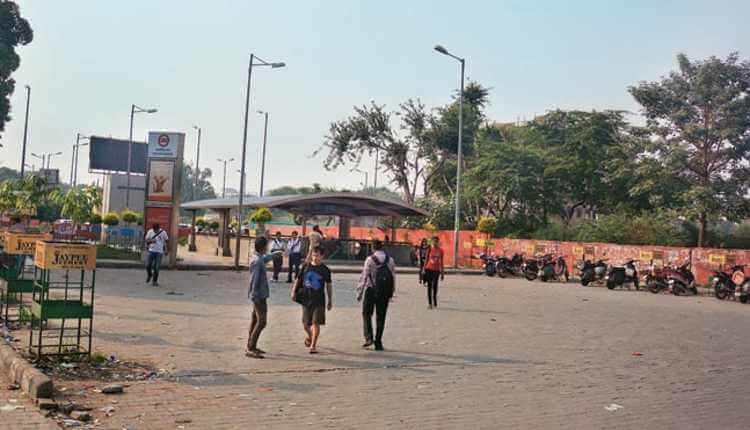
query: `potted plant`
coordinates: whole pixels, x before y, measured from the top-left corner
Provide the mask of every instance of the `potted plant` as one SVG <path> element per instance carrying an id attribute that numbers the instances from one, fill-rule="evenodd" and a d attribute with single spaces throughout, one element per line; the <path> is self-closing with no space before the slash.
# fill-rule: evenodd
<path id="1" fill-rule="evenodd" d="M 252 212 L 250 216 L 250 221 L 256 223 L 256 235 L 259 236 L 263 235 L 265 232 L 265 223 L 269 222 L 274 218 L 271 212 L 268 208 L 262 207 Z"/>

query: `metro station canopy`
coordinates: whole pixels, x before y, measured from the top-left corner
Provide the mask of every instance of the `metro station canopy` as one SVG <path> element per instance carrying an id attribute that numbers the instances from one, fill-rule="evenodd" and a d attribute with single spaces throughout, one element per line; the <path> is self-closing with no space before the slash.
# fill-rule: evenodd
<path id="1" fill-rule="evenodd" d="M 258 208 L 263 207 L 284 210 L 294 214 L 310 217 L 315 216 L 339 216 L 350 217 L 373 216 L 392 216 L 396 217 L 417 216 L 428 216 L 427 212 L 421 209 L 405 203 L 363 194 L 351 193 L 322 193 L 318 194 L 272 196 L 262 197 L 243 197 L 243 207 L 252 208 Z M 182 204 L 181 208 L 187 210 L 204 210 L 225 211 L 239 208 L 239 198 L 225 198 L 223 199 L 211 199 L 187 202 Z"/>

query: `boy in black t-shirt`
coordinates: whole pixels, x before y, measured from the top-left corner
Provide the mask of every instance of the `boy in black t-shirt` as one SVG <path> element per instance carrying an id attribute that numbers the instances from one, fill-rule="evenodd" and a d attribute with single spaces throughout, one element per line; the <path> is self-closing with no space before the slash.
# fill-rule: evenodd
<path id="1" fill-rule="evenodd" d="M 291 292 L 293 301 L 301 302 L 303 308 L 302 319 L 303 327 L 306 334 L 305 345 L 309 347 L 309 352 L 313 354 L 317 353 L 317 344 L 320 334 L 320 326 L 325 325 L 326 310 L 332 310 L 332 283 L 330 270 L 323 262 L 323 247 L 317 246 L 311 250 L 311 262 L 305 265 L 300 275 L 301 289 L 298 284 L 293 287 Z M 297 300 L 297 294 L 302 294 L 301 300 Z"/>

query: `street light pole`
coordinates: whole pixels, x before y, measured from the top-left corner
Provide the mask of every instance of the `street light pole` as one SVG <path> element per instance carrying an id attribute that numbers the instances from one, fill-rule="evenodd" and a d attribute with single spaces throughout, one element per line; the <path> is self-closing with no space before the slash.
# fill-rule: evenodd
<path id="1" fill-rule="evenodd" d="M 268 120 L 269 116 L 268 112 L 264 112 L 259 110 L 258 113 L 264 115 L 264 132 L 262 152 L 261 176 L 260 180 L 260 184 L 259 197 L 263 197 L 264 185 L 265 160 L 266 158 L 266 146 L 267 140 Z"/>
<path id="2" fill-rule="evenodd" d="M 216 160 L 222 163 L 223 163 L 223 179 L 222 194 L 222 198 L 225 198 L 226 192 L 226 181 L 227 163 L 230 162 L 234 161 L 234 158 L 231 158 L 227 160 L 218 159 Z"/>
<path id="3" fill-rule="evenodd" d="M 88 146 L 90 142 L 85 142 L 87 143 L 80 143 L 76 146 L 75 157 L 75 164 L 74 173 L 73 186 L 77 185 L 77 174 L 79 162 L 79 157 L 80 147 L 83 146 Z M 82 138 L 86 138 L 88 137 L 82 136 L 80 137 Z"/>
<path id="4" fill-rule="evenodd" d="M 26 85 L 27 95 L 25 117 L 24 129 L 22 149 L 21 166 L 20 173 L 22 180 L 25 173 L 26 158 L 27 136 L 28 129 L 29 111 L 30 99 L 31 87 L 28 85 Z"/>
<path id="5" fill-rule="evenodd" d="M 201 132 L 201 127 L 195 126 L 193 128 L 198 130 L 197 151 L 196 158 L 194 183 L 191 198 L 194 202 L 195 198 L 196 189 L 198 186 L 198 179 L 200 174 L 199 163 L 200 150 Z M 195 230 L 196 226 L 196 211 L 192 210 L 192 217 L 191 241 L 189 245 L 189 252 L 197 252 L 196 239 L 196 234 Z"/>
<path id="6" fill-rule="evenodd" d="M 130 180 L 131 172 L 132 152 L 133 136 L 134 114 L 137 113 L 154 113 L 158 111 L 155 109 L 145 109 L 141 108 L 134 104 L 131 104 L 130 125 L 129 132 L 128 149 L 127 166 L 126 189 L 126 208 L 130 209 Z"/>
<path id="7" fill-rule="evenodd" d="M 277 68 L 286 66 L 283 62 L 269 63 L 257 57 L 251 52 L 248 69 L 246 95 L 246 102 L 244 118 L 244 125 L 241 161 L 241 174 L 237 218 L 239 229 L 236 236 L 236 242 L 234 260 L 234 264 L 235 270 L 239 270 L 240 243 L 243 207 L 243 200 L 245 181 L 246 153 L 247 143 L 248 119 L 250 103 L 251 78 L 253 67 L 260 66 L 269 66 L 273 68 Z M 259 60 L 257 64 L 253 61 Z"/>
<path id="8" fill-rule="evenodd" d="M 460 62 L 461 68 L 459 103 L 459 116 L 458 133 L 457 156 L 457 173 L 456 182 L 455 205 L 454 232 L 454 268 L 458 268 L 460 225 L 460 200 L 461 182 L 462 160 L 462 142 L 463 120 L 464 75 L 465 69 L 465 59 L 456 56 L 450 53 L 441 45 L 437 45 L 434 49 L 441 54 L 449 56 Z"/>

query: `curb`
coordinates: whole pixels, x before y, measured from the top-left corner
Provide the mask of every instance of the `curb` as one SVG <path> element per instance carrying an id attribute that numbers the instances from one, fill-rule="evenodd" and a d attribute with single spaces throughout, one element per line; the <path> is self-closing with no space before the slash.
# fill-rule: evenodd
<path id="1" fill-rule="evenodd" d="M 41 398 L 51 398 L 54 390 L 53 382 L 49 377 L 33 366 L 12 348 L 9 345 L 3 344 L 0 347 L 0 368 L 8 377 L 12 383 L 19 384 L 21 388 L 30 398 L 35 400 Z"/>

